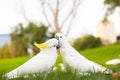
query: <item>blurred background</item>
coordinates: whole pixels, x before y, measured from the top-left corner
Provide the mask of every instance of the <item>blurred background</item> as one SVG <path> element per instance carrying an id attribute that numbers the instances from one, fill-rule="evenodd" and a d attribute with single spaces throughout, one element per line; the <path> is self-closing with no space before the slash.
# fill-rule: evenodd
<path id="1" fill-rule="evenodd" d="M 70 43 L 76 50 L 81 51 L 82 54 L 88 58 L 95 61 L 96 62 L 101 64 L 104 65 L 107 60 L 119 58 L 120 56 L 120 50 L 119 52 L 120 46 L 120 0 L 0 0 L 0 72 L 5 72 L 9 71 L 27 60 L 32 56 L 36 55 L 40 50 L 33 45 L 34 41 L 38 43 L 42 43 L 51 38 L 53 38 L 55 33 L 58 32 L 62 32 L 66 37 L 71 39 Z M 106 53 L 107 55 L 106 54 L 103 59 L 101 55 Z M 95 52 L 89 51 L 86 50 L 91 50 L 95 51 Z M 97 52 L 96 52 L 96 48 L 99 48 Z M 109 47 L 104 49 L 103 50 L 104 47 Z M 95 57 L 99 57 L 99 60 L 98 58 L 96 59 Z M 106 57 L 109 55 L 108 59 Z M 9 69 L 6 68 L 9 66 Z M 110 47 L 112 46 L 113 48 Z M 113 51 L 108 51 L 111 50 Z M 92 54 L 93 56 L 90 55 Z M 15 64 L 14 66 L 12 65 Z"/>

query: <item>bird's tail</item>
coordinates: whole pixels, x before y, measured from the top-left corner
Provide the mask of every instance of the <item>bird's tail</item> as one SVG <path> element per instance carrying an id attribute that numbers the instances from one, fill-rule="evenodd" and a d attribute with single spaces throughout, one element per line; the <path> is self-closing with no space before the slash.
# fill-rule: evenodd
<path id="1" fill-rule="evenodd" d="M 9 79 L 16 78 L 18 77 L 16 72 L 12 71 L 13 72 L 10 72 L 2 76 Z"/>

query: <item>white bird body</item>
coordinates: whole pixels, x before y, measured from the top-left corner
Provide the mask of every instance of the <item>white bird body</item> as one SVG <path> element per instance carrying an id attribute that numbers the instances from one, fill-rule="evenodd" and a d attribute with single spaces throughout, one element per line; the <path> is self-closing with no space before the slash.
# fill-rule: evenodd
<path id="1" fill-rule="evenodd" d="M 61 54 L 64 62 L 65 64 L 70 66 L 71 67 L 75 70 L 83 72 L 92 71 L 99 72 L 103 71 L 101 72 L 105 71 L 106 68 L 102 67 L 102 66 L 95 63 L 87 59 L 83 56 L 78 53 L 74 48 L 71 47 L 67 47 L 63 49 L 61 47 L 60 52 Z M 67 49 L 69 48 L 69 50 Z"/>
<path id="2" fill-rule="evenodd" d="M 106 68 L 89 60 L 83 56 L 78 52 L 69 44 L 65 38 L 61 33 L 57 33 L 56 36 L 60 39 L 58 39 L 60 42 L 59 41 L 60 45 L 60 51 L 64 64 L 69 66 L 70 67 L 74 70 L 81 72 L 86 72 L 90 71 L 95 72 L 102 72 L 106 71 Z"/>
<path id="3" fill-rule="evenodd" d="M 4 75 L 7 77 L 10 78 L 15 78 L 20 76 L 20 75 L 32 73 L 45 72 L 51 70 L 55 63 L 57 58 L 57 52 L 56 47 L 47 47 L 47 48 L 40 50 L 42 51 L 35 56 L 26 62 L 22 65 L 10 72 Z M 56 40 L 53 40 L 54 43 Z M 53 44 L 55 45 L 58 43 Z"/>

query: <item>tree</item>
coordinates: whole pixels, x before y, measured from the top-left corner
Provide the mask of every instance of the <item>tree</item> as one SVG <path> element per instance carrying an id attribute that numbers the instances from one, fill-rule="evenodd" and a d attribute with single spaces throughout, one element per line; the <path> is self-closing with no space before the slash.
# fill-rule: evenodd
<path id="1" fill-rule="evenodd" d="M 67 7 L 65 10 L 65 6 L 66 6 L 68 2 L 71 2 L 67 0 L 66 1 L 66 3 L 63 5 L 63 1 L 64 3 L 65 1 L 61 0 L 55 0 L 53 3 L 52 0 L 40 0 L 41 5 L 43 14 L 47 22 L 52 29 L 56 28 L 55 29 L 55 32 L 62 32 L 60 31 L 64 28 L 63 27 L 67 26 L 65 25 L 68 21 L 69 23 L 70 24 L 66 27 L 68 27 L 66 32 L 66 36 L 68 34 L 71 28 L 72 23 L 77 13 L 78 7 L 79 9 L 80 1 L 81 0 L 71 0 L 72 4 L 73 5 L 69 6 L 69 11 Z M 49 15 L 47 15 L 48 9 L 51 13 L 53 18 L 53 25 L 52 22 L 50 21 L 51 19 L 49 17 Z M 62 17 L 61 20 L 60 22 L 60 17 Z M 56 6 L 53 6 L 54 5 Z M 62 11 L 63 10 L 65 11 Z"/>
<path id="2" fill-rule="evenodd" d="M 10 51 L 10 58 L 13 58 L 17 56 L 16 54 L 17 52 L 15 43 L 12 41 L 9 47 Z"/>
<path id="3" fill-rule="evenodd" d="M 66 27 L 67 28 L 66 35 L 70 33 L 69 32 L 71 28 L 71 26 L 74 20 L 78 10 L 79 6 L 81 2 L 80 0 L 39 0 L 41 6 L 40 10 L 41 9 L 45 19 L 48 24 L 48 25 L 51 29 L 52 31 L 57 32 L 61 32 L 63 28 L 64 27 Z M 20 2 L 15 1 L 18 3 L 21 3 L 21 12 L 26 20 L 27 21 L 29 22 L 30 21 L 27 16 L 26 14 L 26 10 L 22 0 L 18 1 Z M 70 2 L 70 5 L 68 5 L 68 2 Z M 68 23 L 68 25 L 65 24 Z"/>
<path id="4" fill-rule="evenodd" d="M 9 46 L 6 42 L 6 44 L 4 44 L 0 51 L 0 58 L 9 58 L 10 56 L 9 50 Z"/>
<path id="5" fill-rule="evenodd" d="M 119 7 L 120 9 L 120 0 L 104 0 L 104 4 L 107 5 L 109 5 L 107 9 L 107 11 L 106 16 L 107 16 L 113 13 L 116 8 Z"/>
<path id="6" fill-rule="evenodd" d="M 20 24 L 17 26 L 15 28 L 11 34 L 10 33 L 11 39 L 12 41 L 10 42 L 15 43 L 10 47 L 14 47 L 10 49 L 15 50 L 12 52 L 16 52 L 17 53 L 13 55 L 17 56 L 21 56 L 28 55 L 27 50 L 29 47 L 36 53 L 38 52 L 38 48 L 37 50 L 36 47 L 35 48 L 33 44 L 35 40 L 37 43 L 42 43 L 46 41 L 48 39 L 52 37 L 53 37 L 53 33 L 48 32 L 48 28 L 48 27 L 42 24 L 38 25 L 34 24 L 36 23 L 31 22 L 28 24 L 29 25 L 24 28 L 22 24 Z M 47 35 L 47 33 L 51 34 L 49 35 Z M 16 49 L 13 48 L 15 47 Z"/>
<path id="7" fill-rule="evenodd" d="M 75 49 L 79 51 L 82 50 L 93 48 L 97 47 L 102 46 L 102 43 L 100 39 L 98 38 L 93 37 L 95 36 L 90 35 L 86 35 L 81 38 L 78 38 L 74 41 L 73 46 Z"/>
<path id="8" fill-rule="evenodd" d="M 15 27 L 14 31 L 10 34 L 11 40 L 11 42 L 15 43 L 16 51 L 16 56 L 21 56 L 26 55 L 28 45 L 27 44 L 28 40 L 25 36 L 24 33 L 24 29 L 22 24 L 19 24 L 19 25 Z"/>

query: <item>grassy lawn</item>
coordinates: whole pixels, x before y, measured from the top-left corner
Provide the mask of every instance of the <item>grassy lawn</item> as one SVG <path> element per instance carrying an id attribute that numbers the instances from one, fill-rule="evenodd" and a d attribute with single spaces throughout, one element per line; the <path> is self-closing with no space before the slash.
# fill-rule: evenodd
<path id="1" fill-rule="evenodd" d="M 116 58 L 120 58 L 119 56 L 120 54 L 120 45 L 111 45 L 113 46 L 109 46 L 97 48 L 92 49 L 83 51 L 81 51 L 79 52 L 87 58 L 95 62 L 110 68 L 114 70 L 115 71 L 120 71 L 120 65 L 112 66 L 106 66 L 105 63 L 106 61 Z M 87 75 L 77 75 L 76 73 L 72 73 L 71 71 L 64 72 L 60 71 L 55 71 L 57 72 L 52 72 L 48 73 L 47 78 L 46 76 L 45 80 L 113 80 L 113 79 L 111 75 L 106 75 L 99 73 L 94 73 L 96 74 L 90 73 L 92 74 L 85 76 Z M 0 74 L 4 74 L 2 73 L 8 72 L 22 64 L 29 59 L 31 58 L 27 56 L 28 57 L 21 57 L 10 59 L 0 59 Z M 29 78 L 25 78 L 27 79 L 25 80 L 43 80 L 44 76 L 44 74 L 38 74 L 37 77 L 33 77 L 31 74 Z M 62 59 L 59 53 L 58 59 L 56 63 L 56 66 L 60 65 L 58 64 L 62 62 Z M 18 79 L 14 79 L 17 80 L 24 80 L 26 79 L 20 78 Z M 5 80 L 4 78 L 3 80 Z"/>
<path id="2" fill-rule="evenodd" d="M 108 46 L 97 48 L 92 49 L 83 51 L 81 52 L 79 52 L 87 58 L 93 61 L 102 65 L 105 65 L 105 62 L 112 59 L 119 58 L 120 58 L 120 45 L 111 45 L 113 46 Z"/>
<path id="3" fill-rule="evenodd" d="M 113 75 L 107 75 L 100 73 L 89 73 L 89 75 L 83 75 L 85 74 L 81 75 L 80 75 L 76 73 L 72 73 L 72 72 L 68 70 L 69 71 L 64 72 L 66 71 L 57 71 L 51 72 L 46 74 L 46 73 L 33 74 L 29 74 L 29 77 L 24 78 L 23 76 L 18 78 L 10 79 L 13 80 L 118 80 L 120 79 L 115 79 L 111 76 Z M 8 80 L 5 78 L 0 78 L 0 80 Z"/>
<path id="4" fill-rule="evenodd" d="M 31 57 L 26 56 L 28 57 L 21 57 L 9 59 L 0 59 L 0 73 L 4 73 L 10 71 L 15 68 L 19 66 L 29 59 Z"/>

